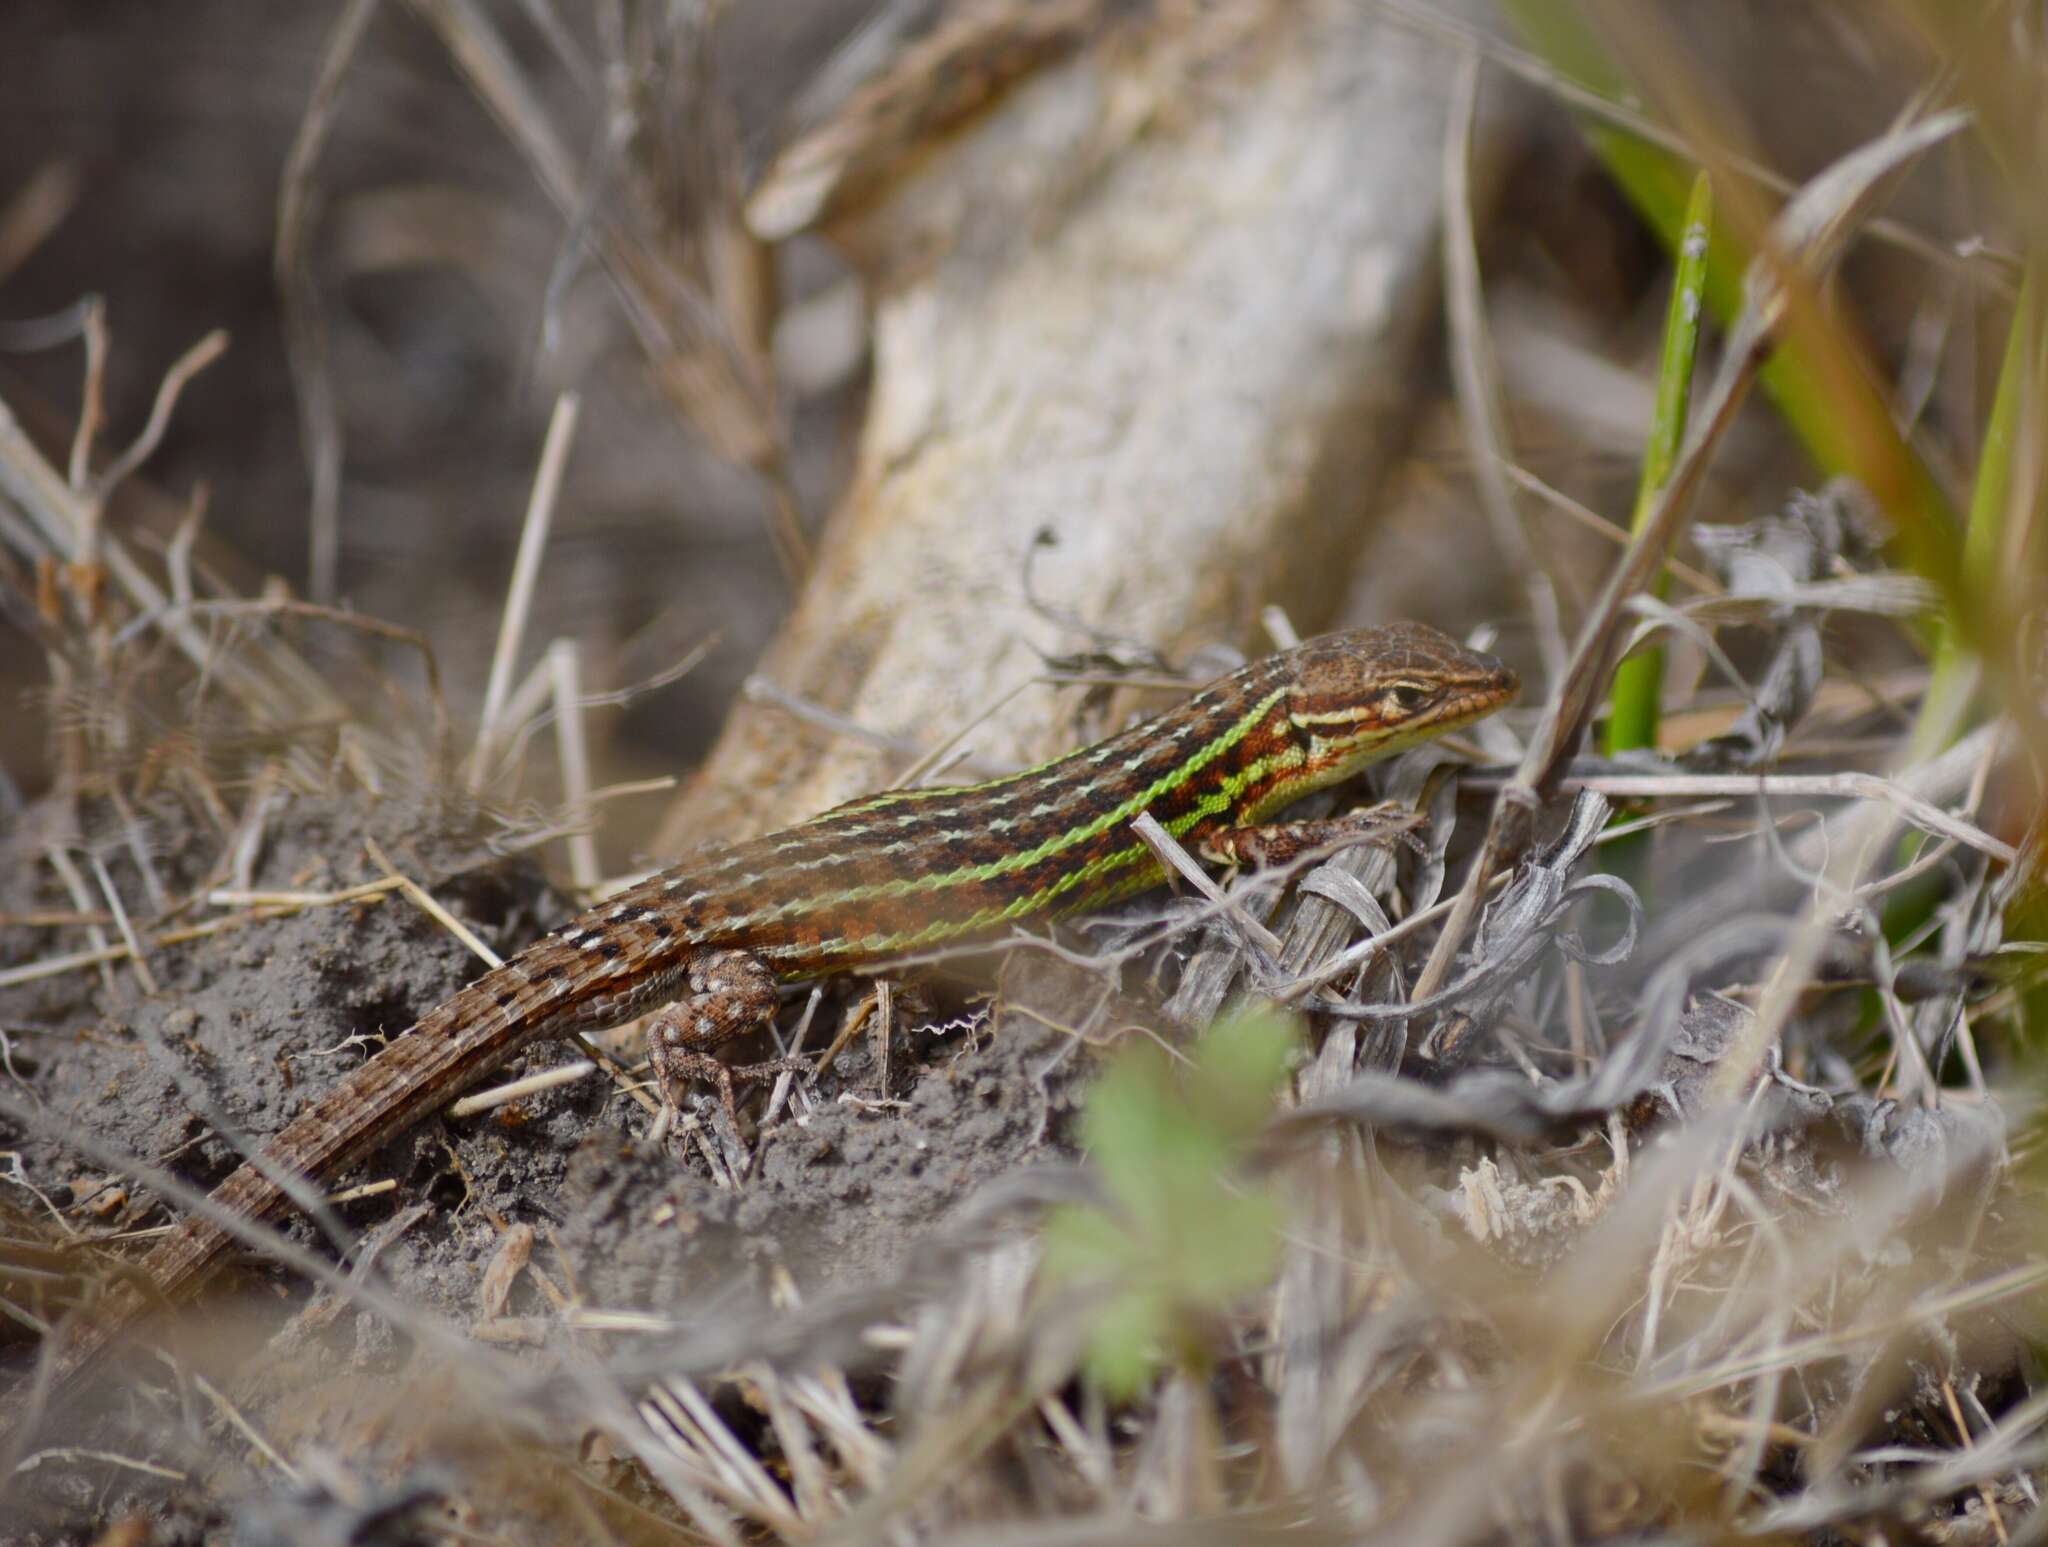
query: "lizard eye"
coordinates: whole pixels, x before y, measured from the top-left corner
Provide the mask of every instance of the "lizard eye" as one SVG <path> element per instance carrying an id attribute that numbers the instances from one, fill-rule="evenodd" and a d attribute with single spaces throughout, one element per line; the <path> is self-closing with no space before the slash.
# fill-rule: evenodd
<path id="1" fill-rule="evenodd" d="M 1411 682 L 1398 682 L 1389 686 L 1383 695 L 1385 700 L 1397 711 L 1404 714 L 1412 713 L 1424 707 L 1433 697 L 1432 691 L 1422 684 Z"/>

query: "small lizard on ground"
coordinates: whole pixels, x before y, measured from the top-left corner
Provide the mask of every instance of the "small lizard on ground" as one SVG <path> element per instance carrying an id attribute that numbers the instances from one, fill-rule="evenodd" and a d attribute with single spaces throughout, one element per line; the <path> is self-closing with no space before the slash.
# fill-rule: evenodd
<path id="1" fill-rule="evenodd" d="M 211 1194 L 220 1211 L 253 1223 L 277 1215 L 290 1201 L 276 1174 L 323 1184 L 478 1083 L 533 1041 L 614 1027 L 665 1004 L 647 1028 L 652 1071 L 671 1107 L 692 1079 L 758 1078 L 788 1062 L 729 1070 L 710 1051 L 773 1021 L 780 983 L 882 964 L 942 944 L 992 935 L 1017 922 L 1094 910 L 1162 882 L 1161 865 L 1129 825 L 1144 812 L 1212 863 L 1270 863 L 1348 832 L 1344 819 L 1262 825 L 1276 810 L 1389 754 L 1485 716 L 1512 699 L 1519 685 L 1512 670 L 1426 626 L 1403 624 L 1327 636 L 1251 663 L 1158 717 L 1038 768 L 968 787 L 903 789 L 861 798 L 798 826 L 685 861 L 599 904 L 453 995 L 311 1105 Z M 119 1281 L 54 1351 L 53 1384 L 71 1382 L 154 1302 L 188 1297 L 217 1266 L 232 1237 L 207 1217 L 187 1219 L 139 1264 L 155 1294 Z"/>

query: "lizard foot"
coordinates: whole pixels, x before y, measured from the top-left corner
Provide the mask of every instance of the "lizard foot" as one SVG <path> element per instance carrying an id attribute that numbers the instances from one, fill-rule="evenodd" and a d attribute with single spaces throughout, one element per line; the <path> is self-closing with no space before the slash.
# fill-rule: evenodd
<path id="1" fill-rule="evenodd" d="M 680 1110 L 681 1098 L 700 1079 L 717 1087 L 724 1110 L 738 1130 L 736 1085 L 762 1082 L 783 1073 L 811 1073 L 811 1060 L 787 1058 L 733 1067 L 712 1056 L 711 1049 L 771 1024 L 779 1003 L 775 976 L 756 958 L 741 950 L 710 951 L 688 968 L 686 976 L 691 993 L 657 1013 L 648 1024 L 646 1033 L 649 1061 L 664 1104 L 671 1111 Z"/>

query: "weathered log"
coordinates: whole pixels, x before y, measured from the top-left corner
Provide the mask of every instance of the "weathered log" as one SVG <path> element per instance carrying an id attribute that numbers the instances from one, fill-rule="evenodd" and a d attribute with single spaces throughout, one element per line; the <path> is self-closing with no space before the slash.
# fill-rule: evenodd
<path id="1" fill-rule="evenodd" d="M 1030 590 L 1056 613 L 1173 653 L 1210 640 L 1248 642 L 1259 607 L 1278 602 L 1306 627 L 1322 623 L 1341 595 L 1385 465 L 1401 444 L 1434 326 L 1445 119 L 1455 52 L 1345 0 L 1251 0 L 1227 7 L 1072 5 L 1021 43 L 983 8 L 956 19 L 954 34 L 902 52 L 900 65 L 772 169 L 751 208 L 764 234 L 783 235 L 815 214 L 868 278 L 874 312 L 873 387 L 854 480 L 823 533 L 815 569 L 759 673 L 777 689 L 879 731 L 900 749 L 830 732 L 769 702 L 742 703 L 661 835 L 666 851 L 760 830 L 893 781 L 908 761 L 901 743 L 932 747 L 1043 670 L 1043 658 L 1089 642 L 1025 595 L 1026 558 L 1045 531 Z M 1020 695 L 971 736 L 972 769 L 1024 765 L 1102 727 L 1075 725 L 1066 700 L 1044 688 Z"/>

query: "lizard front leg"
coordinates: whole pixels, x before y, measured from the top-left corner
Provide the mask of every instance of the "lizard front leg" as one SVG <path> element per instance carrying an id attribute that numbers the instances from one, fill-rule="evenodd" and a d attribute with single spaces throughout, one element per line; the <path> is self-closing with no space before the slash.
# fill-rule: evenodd
<path id="1" fill-rule="evenodd" d="M 694 1081 L 706 1080 L 716 1085 L 728 1117 L 738 1126 L 735 1083 L 763 1080 L 785 1072 L 808 1073 L 812 1066 L 808 1060 L 788 1058 L 734 1068 L 711 1056 L 711 1049 L 772 1024 L 779 1002 L 776 977 L 757 957 L 741 949 L 707 949 L 696 956 L 684 972 L 689 994 L 668 1005 L 649 1022 L 646 1034 L 650 1065 L 666 1108 L 679 1112 L 682 1097 Z"/>
<path id="2" fill-rule="evenodd" d="M 1317 850 L 1334 850 L 1359 842 L 1386 842 L 1409 833 L 1421 824 L 1422 815 L 1397 802 L 1385 802 L 1333 817 L 1305 819 L 1251 826 L 1226 828 L 1211 834 L 1198 846 L 1202 855 L 1213 862 L 1252 868 L 1281 867 Z"/>

